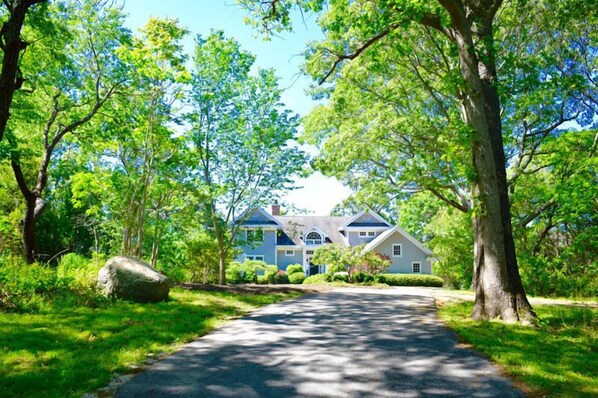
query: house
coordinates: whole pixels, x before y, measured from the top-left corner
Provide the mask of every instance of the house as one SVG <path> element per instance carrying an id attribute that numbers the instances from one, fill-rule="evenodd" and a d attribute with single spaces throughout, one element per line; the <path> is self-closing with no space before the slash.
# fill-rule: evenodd
<path id="1" fill-rule="evenodd" d="M 280 205 L 272 205 L 272 215 L 261 208 L 252 209 L 242 217 L 240 223 L 241 240 L 252 243 L 241 246 L 242 252 L 236 260 L 242 261 L 246 259 L 263 261 L 269 264 L 275 264 L 282 270 L 286 270 L 287 266 L 293 264 L 302 264 L 306 275 L 326 272 L 326 266 L 317 266 L 309 262 L 315 250 L 322 245 L 336 243 L 347 246 L 355 246 L 365 244 L 365 250 L 372 251 L 387 255 L 391 258 L 392 263 L 387 272 L 409 274 L 431 274 L 432 252 L 401 228 L 390 224 L 374 211 L 363 211 L 352 217 L 312 216 L 280 216 Z"/>

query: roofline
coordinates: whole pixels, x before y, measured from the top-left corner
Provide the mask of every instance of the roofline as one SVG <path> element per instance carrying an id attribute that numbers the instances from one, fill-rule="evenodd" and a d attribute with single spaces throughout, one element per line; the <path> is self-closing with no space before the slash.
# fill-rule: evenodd
<path id="1" fill-rule="evenodd" d="M 275 222 L 278 227 L 277 229 L 283 227 L 283 224 L 279 221 L 273 216 L 267 212 L 262 208 L 260 206 L 248 209 L 243 213 L 242 212 L 242 216 L 238 218 L 234 221 L 235 223 L 249 212 L 253 210 L 256 210 L 265 217 L 270 220 L 274 222 Z M 254 224 L 239 224 L 244 226 L 251 225 L 256 225 Z"/>
<path id="2" fill-rule="evenodd" d="M 385 224 L 389 227 L 392 227 L 388 222 L 381 217 L 378 213 L 371 210 L 362 210 L 351 218 L 344 224 L 340 227 L 339 226 L 339 231 L 342 230 L 346 228 L 353 222 L 363 215 L 367 213 L 371 215 L 379 221 Z"/>
<path id="3" fill-rule="evenodd" d="M 365 246 L 365 250 L 368 251 L 372 250 L 383 242 L 395 232 L 401 233 L 405 238 L 423 251 L 428 255 L 433 255 L 433 252 L 422 244 L 405 230 L 398 226 L 395 227 L 386 231 L 373 240 Z M 385 237 L 384 234 L 389 234 Z"/>

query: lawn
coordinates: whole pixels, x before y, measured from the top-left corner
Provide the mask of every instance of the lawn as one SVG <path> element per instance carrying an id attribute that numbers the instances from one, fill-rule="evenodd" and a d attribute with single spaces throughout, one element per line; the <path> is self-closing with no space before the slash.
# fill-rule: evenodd
<path id="1" fill-rule="evenodd" d="M 92 308 L 48 309 L 39 314 L 0 314 L 0 396 L 5 397 L 61 397 L 78 396 L 106 385 L 115 372 L 124 373 L 131 370 L 133 366 L 142 362 L 151 354 L 161 355 L 172 351 L 178 346 L 210 331 L 232 317 L 236 317 L 260 306 L 279 301 L 296 294 L 247 295 L 219 292 L 186 291 L 173 289 L 168 302 L 153 304 L 138 304 L 127 302 L 118 302 L 104 308 Z"/>
<path id="2" fill-rule="evenodd" d="M 540 319 L 539 327 L 528 327 L 516 325 L 508 325 L 497 321 L 475 322 L 468 318 L 472 308 L 472 303 L 450 303 L 439 308 L 439 316 L 462 337 L 464 341 L 471 344 L 479 351 L 501 366 L 509 374 L 529 388 L 531 396 L 566 397 L 598 397 L 598 309 L 582 308 L 548 305 L 534 307 Z"/>

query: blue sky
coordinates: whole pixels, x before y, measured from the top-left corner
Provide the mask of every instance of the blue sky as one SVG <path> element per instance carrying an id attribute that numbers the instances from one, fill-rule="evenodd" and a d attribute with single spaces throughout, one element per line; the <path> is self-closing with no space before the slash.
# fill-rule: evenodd
<path id="1" fill-rule="evenodd" d="M 192 54 L 194 36 L 198 34 L 207 35 L 212 30 L 223 30 L 226 35 L 236 38 L 244 49 L 248 50 L 256 56 L 256 65 L 260 67 L 274 68 L 280 79 L 280 85 L 285 91 L 282 98 L 287 107 L 303 116 L 307 114 L 316 103 L 304 92 L 311 82 L 307 77 L 300 75 L 300 66 L 303 61 L 301 54 L 307 42 L 321 38 L 323 34 L 317 25 L 313 15 L 304 15 L 304 21 L 299 14 L 295 15 L 294 32 L 285 33 L 266 41 L 251 27 L 244 24 L 243 19 L 246 15 L 246 11 L 237 6 L 234 0 L 125 0 L 124 9 L 129 15 L 127 21 L 128 26 L 134 31 L 143 25 L 150 16 L 175 18 L 192 33 L 184 45 L 188 54 Z M 301 188 L 286 194 L 283 200 L 299 208 L 307 209 L 317 215 L 327 215 L 336 204 L 349 195 L 350 191 L 336 180 L 327 178 L 318 173 L 306 179 L 301 179 L 296 182 Z"/>

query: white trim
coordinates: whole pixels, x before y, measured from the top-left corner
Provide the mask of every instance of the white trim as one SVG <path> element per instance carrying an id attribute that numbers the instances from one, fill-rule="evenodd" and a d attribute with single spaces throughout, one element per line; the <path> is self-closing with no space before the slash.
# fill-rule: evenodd
<path id="1" fill-rule="evenodd" d="M 343 230 L 350 232 L 361 231 L 385 231 L 392 227 L 385 226 L 365 227 L 355 226 L 357 227 L 347 227 Z"/>
<path id="2" fill-rule="evenodd" d="M 285 249 L 285 256 L 290 257 L 295 256 L 295 250 L 291 249 Z M 290 255 L 289 253 L 290 251 Z"/>
<path id="3" fill-rule="evenodd" d="M 276 230 L 283 228 L 281 227 L 277 227 L 260 224 L 242 224 L 239 228 L 239 230 L 254 229 L 260 229 L 272 231 L 278 231 Z"/>
<path id="4" fill-rule="evenodd" d="M 360 231 L 358 233 L 360 238 L 361 237 L 367 237 L 368 235 L 367 236 L 367 231 Z"/>
<path id="5" fill-rule="evenodd" d="M 394 243 L 396 244 L 392 244 L 392 257 L 396 258 L 398 257 L 402 257 L 403 251 L 402 244 L 400 244 Z M 399 246 L 399 255 L 395 254 L 395 247 Z"/>
<path id="6" fill-rule="evenodd" d="M 276 245 L 276 249 L 279 250 L 284 250 L 288 249 L 299 250 L 304 246 L 302 245 Z"/>
<path id="7" fill-rule="evenodd" d="M 329 236 L 322 231 L 318 228 L 314 226 L 305 230 L 305 233 L 304 233 L 302 238 L 304 245 L 309 246 L 319 246 L 325 244 L 326 244 L 326 238 Z M 322 243 L 313 245 L 307 243 L 307 235 L 313 232 L 318 233 L 322 239 Z"/>
<path id="8" fill-rule="evenodd" d="M 364 250 L 368 251 L 372 250 L 386 240 L 390 236 L 395 232 L 399 232 L 403 236 L 426 254 L 429 255 L 433 255 L 432 251 L 424 246 L 412 236 L 400 227 L 396 225 L 395 227 L 386 231 L 377 237 L 365 246 Z"/>
<path id="9" fill-rule="evenodd" d="M 376 236 L 376 232 L 374 231 L 368 231 L 368 232 L 367 236 L 370 237 L 374 237 Z"/>
<path id="10" fill-rule="evenodd" d="M 366 210 L 368 211 L 363 210 L 358 213 L 351 218 L 343 225 L 339 228 L 339 230 L 343 230 L 347 229 L 350 224 L 354 222 L 366 213 L 370 215 L 378 221 L 383 223 L 387 225 L 388 227 L 392 226 L 378 214 L 377 213 L 372 211 L 373 210 Z"/>
<path id="11" fill-rule="evenodd" d="M 422 274 L 422 262 L 420 261 L 413 261 L 412 264 L 412 273 Z M 419 271 L 417 272 L 414 271 L 414 268 L 415 264 L 418 264 L 419 268 Z"/>

